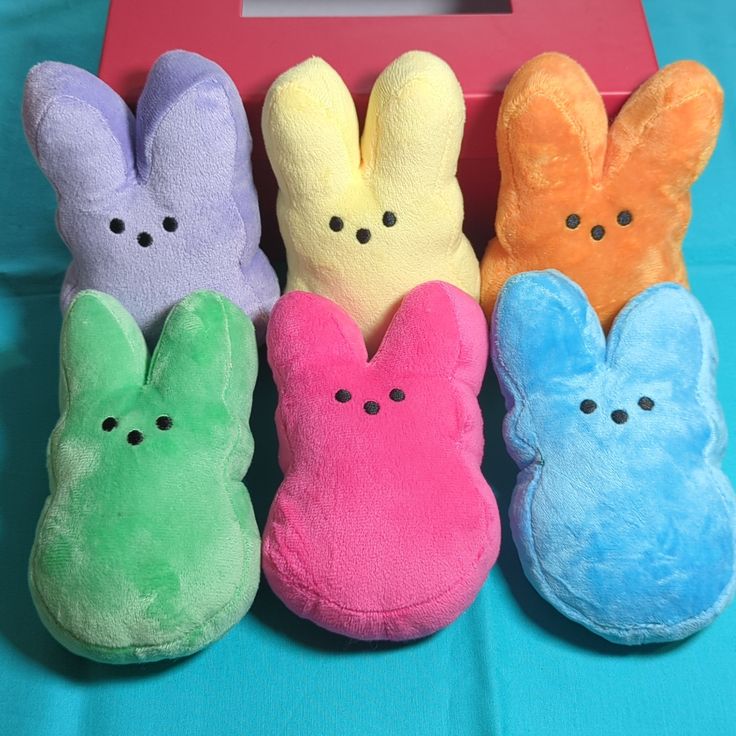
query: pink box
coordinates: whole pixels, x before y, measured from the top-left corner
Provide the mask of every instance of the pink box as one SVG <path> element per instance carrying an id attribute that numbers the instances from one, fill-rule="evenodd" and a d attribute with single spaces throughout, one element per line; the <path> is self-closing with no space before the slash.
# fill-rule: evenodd
<path id="1" fill-rule="evenodd" d="M 263 14 L 264 0 L 111 0 L 99 75 L 134 106 L 150 66 L 161 53 L 176 47 L 198 52 L 220 63 L 234 80 L 243 97 L 254 139 L 253 166 L 261 204 L 265 249 L 276 258 L 282 252 L 275 217 L 276 184 L 265 155 L 260 129 L 260 116 L 264 97 L 272 81 L 283 71 L 310 56 L 321 56 L 340 73 L 354 96 L 359 113 L 363 116 L 372 84 L 382 69 L 401 53 L 411 49 L 429 50 L 446 60 L 454 69 L 466 95 L 467 119 L 458 176 L 465 196 L 466 217 L 464 230 L 480 253 L 492 233 L 499 176 L 495 140 L 495 122 L 503 90 L 512 73 L 525 61 L 543 51 L 559 51 L 571 55 L 585 67 L 604 96 L 609 115 L 614 115 L 630 93 L 658 68 L 640 0 L 511 0 L 511 12 L 365 16 L 257 17 L 242 14 L 251 5 Z M 444 3 L 466 11 L 484 6 L 483 0 L 455 0 Z M 487 0 L 485 7 L 498 7 L 505 0 Z M 340 2 L 341 12 L 350 11 L 351 0 Z M 296 7 L 311 6 L 310 0 L 300 0 Z M 266 13 L 280 4 L 266 5 Z"/>

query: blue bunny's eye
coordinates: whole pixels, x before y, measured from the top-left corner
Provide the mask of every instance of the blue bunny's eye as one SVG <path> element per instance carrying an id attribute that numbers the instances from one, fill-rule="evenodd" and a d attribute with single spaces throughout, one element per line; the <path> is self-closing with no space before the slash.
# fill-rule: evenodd
<path id="1" fill-rule="evenodd" d="M 642 410 L 646 411 L 650 411 L 655 407 L 655 402 L 651 398 L 646 396 L 642 396 L 638 401 L 638 405 Z"/>
<path id="2" fill-rule="evenodd" d="M 584 413 L 589 414 L 593 413 L 597 408 L 596 402 L 590 399 L 586 399 L 581 402 L 580 406 L 580 410 Z"/>

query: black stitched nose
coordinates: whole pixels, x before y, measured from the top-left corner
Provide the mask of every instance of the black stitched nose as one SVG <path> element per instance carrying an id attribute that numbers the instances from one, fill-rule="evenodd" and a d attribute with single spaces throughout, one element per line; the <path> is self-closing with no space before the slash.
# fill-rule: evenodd
<path id="1" fill-rule="evenodd" d="M 375 401 L 366 401 L 363 407 L 365 412 L 370 415 L 376 415 L 380 410 L 380 405 Z"/>
<path id="2" fill-rule="evenodd" d="M 595 225 L 591 230 L 591 236 L 594 240 L 599 241 L 604 237 L 605 233 L 605 228 L 600 225 Z"/>
<path id="3" fill-rule="evenodd" d="M 624 410 L 619 409 L 615 410 L 611 413 L 611 418 L 615 423 L 620 424 L 626 423 L 628 419 L 628 413 Z"/>
<path id="4" fill-rule="evenodd" d="M 153 241 L 153 237 L 149 233 L 144 231 L 138 234 L 137 239 L 138 244 L 143 247 L 147 247 L 151 245 Z"/>
<path id="5" fill-rule="evenodd" d="M 137 445 L 143 442 L 143 434 L 138 430 L 133 430 L 128 433 L 127 438 L 128 443 L 132 445 Z"/>
<path id="6" fill-rule="evenodd" d="M 371 233 L 369 229 L 361 228 L 357 230 L 356 235 L 357 240 L 362 244 L 368 243 L 371 237 Z"/>

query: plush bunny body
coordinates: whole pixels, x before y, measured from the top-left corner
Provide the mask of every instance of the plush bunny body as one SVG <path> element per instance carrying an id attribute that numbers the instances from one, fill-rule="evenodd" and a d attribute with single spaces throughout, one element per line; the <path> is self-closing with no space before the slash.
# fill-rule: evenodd
<path id="1" fill-rule="evenodd" d="M 124 101 L 100 80 L 80 68 L 52 62 L 39 64 L 28 73 L 24 102 L 24 125 L 31 148 L 58 195 L 57 226 L 73 257 L 60 295 L 64 311 L 80 289 L 96 289 L 115 296 L 134 317 L 150 341 L 156 339 L 168 309 L 189 293 L 203 288 L 218 291 L 243 308 L 261 331 L 279 292 L 276 276 L 260 248 L 260 217 L 250 169 L 251 138 L 242 103 L 232 82 L 219 66 L 193 53 L 174 51 L 163 55 L 152 68 L 134 118 Z"/>
<path id="2" fill-rule="evenodd" d="M 42 512 L 30 560 L 29 583 L 37 609 L 48 630 L 72 652 L 113 664 L 189 655 L 224 634 L 249 609 L 259 582 L 260 539 L 250 500 L 242 482 L 254 449 L 248 426 L 251 395 L 257 371 L 257 353 L 252 325 L 240 309 L 216 293 L 197 291 L 172 310 L 153 357 L 149 359 L 143 336 L 130 315 L 112 297 L 96 292 L 82 292 L 73 302 L 65 318 L 62 335 L 61 417 L 49 440 L 50 495 Z"/>
<path id="3" fill-rule="evenodd" d="M 606 342 L 597 317 L 580 289 L 556 271 L 515 275 L 502 291 L 492 322 L 492 354 L 509 412 L 503 425 L 507 446 L 521 470 L 511 503 L 511 528 L 526 574 L 537 590 L 561 612 L 613 642 L 633 644 L 681 639 L 708 625 L 729 602 L 736 586 L 736 506 L 733 489 L 719 467 L 725 444 L 725 424 L 715 394 L 716 351 L 711 326 L 698 302 L 682 287 L 668 283 L 656 285 L 631 301 L 618 317 Z"/>
<path id="4" fill-rule="evenodd" d="M 499 113 L 497 135 L 501 180 L 496 219 L 496 237 L 490 242 L 482 261 L 481 302 L 489 318 L 501 287 L 513 273 L 554 267 L 581 285 L 606 329 L 628 300 L 654 283 L 669 281 L 688 285 L 681 245 L 691 216 L 690 187 L 702 171 L 714 149 L 722 117 L 723 93 L 711 72 L 695 62 L 677 62 L 660 70 L 632 95 L 609 128 L 604 102 L 586 72 L 568 56 L 550 52 L 530 60 L 517 71 L 506 89 Z"/>
<path id="5" fill-rule="evenodd" d="M 290 292 L 276 305 L 268 335 L 269 358 L 279 390 L 277 417 L 284 480 L 273 503 L 264 534 L 263 569 L 273 589 L 293 611 L 333 631 L 361 639 L 409 639 L 427 635 L 450 623 L 473 601 L 498 553 L 500 532 L 496 502 L 480 471 L 483 444 L 482 421 L 477 399 L 487 356 L 487 338 L 482 312 L 474 300 L 448 284 L 435 282 L 415 288 L 402 302 L 375 357 L 369 362 L 359 327 L 335 304 L 315 294 Z"/>
<path id="6" fill-rule="evenodd" d="M 463 94 L 451 69 L 437 57 L 424 52 L 410 52 L 396 59 L 379 77 L 371 93 L 361 140 L 352 96 L 336 72 L 324 61 L 315 57 L 283 73 L 270 88 L 263 110 L 263 138 L 279 184 L 278 217 L 288 256 L 287 290 L 303 290 L 321 294 L 341 305 L 359 324 L 371 354 L 376 348 L 400 300 L 412 287 L 433 279 L 448 281 L 478 299 L 480 284 L 478 261 L 462 231 L 463 199 L 455 176 L 465 117 Z"/>

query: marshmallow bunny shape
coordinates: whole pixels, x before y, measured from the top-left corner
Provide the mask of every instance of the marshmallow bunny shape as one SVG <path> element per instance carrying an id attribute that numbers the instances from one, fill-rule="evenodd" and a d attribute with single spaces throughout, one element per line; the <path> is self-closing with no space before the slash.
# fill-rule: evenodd
<path id="1" fill-rule="evenodd" d="M 226 633 L 249 609 L 259 582 L 260 538 L 250 500 L 242 482 L 252 457 L 253 443 L 248 424 L 258 361 L 253 326 L 241 310 L 216 292 L 195 292 L 171 311 L 151 359 L 139 327 L 118 302 L 106 294 L 87 291 L 76 296 L 64 319 L 61 342 L 61 416 L 49 440 L 48 459 L 51 490 L 41 515 L 30 559 L 29 584 L 38 612 L 49 631 L 72 652 L 109 664 L 148 661 L 191 654 Z"/>
<path id="2" fill-rule="evenodd" d="M 489 318 L 503 282 L 513 273 L 554 267 L 582 286 L 606 330 L 629 299 L 655 283 L 667 281 L 688 285 L 681 247 L 691 214 L 690 187 L 705 167 L 716 143 L 722 117 L 723 93 L 714 75 L 696 62 L 682 61 L 666 66 L 642 85 L 627 101 L 610 127 L 602 98 L 583 68 L 567 56 L 548 52 L 529 61 L 517 71 L 505 91 L 498 118 L 497 135 L 501 180 L 496 219 L 496 237 L 490 242 L 482 261 L 481 302 Z"/>
<path id="3" fill-rule="evenodd" d="M 509 410 L 504 423 L 505 441 L 520 470 L 510 509 L 512 533 L 526 574 L 539 593 L 565 615 L 615 643 L 636 644 L 682 639 L 709 624 L 728 605 L 736 585 L 736 505 L 733 489 L 719 466 L 725 447 L 726 426 L 715 393 L 716 350 L 712 328 L 699 303 L 684 287 L 670 283 L 655 285 L 631 301 L 617 317 L 607 341 L 597 317 L 580 288 L 559 273 L 550 271 L 517 275 L 509 279 L 498 300 L 492 322 L 492 357 Z"/>
<path id="4" fill-rule="evenodd" d="M 473 299 L 449 284 L 434 281 L 415 288 L 402 301 L 375 356 L 370 362 L 359 327 L 338 306 L 323 297 L 305 292 L 290 292 L 275 306 L 267 337 L 269 359 L 279 391 L 277 423 L 284 480 L 275 497 L 264 532 L 263 570 L 272 588 L 292 611 L 330 630 L 355 638 L 401 640 L 426 636 L 451 622 L 474 600 L 499 552 L 500 530 L 496 501 L 480 470 L 483 446 L 482 421 L 477 399 L 487 359 L 487 330 L 481 309 Z"/>
<path id="5" fill-rule="evenodd" d="M 79 289 L 95 289 L 115 296 L 137 321 L 150 341 L 155 341 L 169 308 L 189 293 L 201 289 L 219 291 L 243 309 L 263 332 L 267 316 L 279 293 L 277 278 L 260 247 L 260 215 L 250 167 L 251 137 L 242 102 L 232 81 L 220 67 L 197 54 L 176 50 L 162 55 L 151 69 L 134 117 L 122 99 L 98 78 L 75 66 L 45 61 L 31 69 L 26 80 L 23 115 L 26 134 L 35 158 L 56 190 L 58 201 L 57 226 L 73 257 L 62 288 L 61 301 L 64 312 Z"/>
<path id="6" fill-rule="evenodd" d="M 463 202 L 456 174 L 465 117 L 463 93 L 449 65 L 430 53 L 414 51 L 402 55 L 381 73 L 371 92 L 361 140 L 352 96 L 337 73 L 321 58 L 312 58 L 283 73 L 272 85 L 265 102 L 262 121 L 265 145 L 279 185 L 277 212 L 288 260 L 287 290 L 304 290 L 324 295 L 342 306 L 359 325 L 372 355 L 402 297 L 417 284 L 436 279 L 452 283 L 477 299 L 480 286 L 478 260 L 462 232 Z"/>

